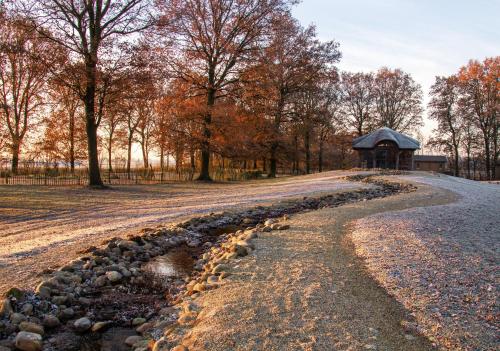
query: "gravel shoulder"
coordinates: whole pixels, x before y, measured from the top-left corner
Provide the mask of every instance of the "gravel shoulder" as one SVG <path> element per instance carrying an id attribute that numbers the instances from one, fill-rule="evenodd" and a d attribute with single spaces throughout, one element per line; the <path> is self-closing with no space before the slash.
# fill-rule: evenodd
<path id="1" fill-rule="evenodd" d="M 432 350 L 433 344 L 408 326 L 415 322 L 406 309 L 376 283 L 366 269 L 364 261 L 355 255 L 353 244 L 346 237 L 350 230 L 349 222 L 377 213 L 412 207 L 446 203 L 456 200 L 456 196 L 448 191 L 423 185 L 416 192 L 305 213 L 293 216 L 288 222 L 292 229 L 260 234 L 254 241 L 256 249 L 251 255 L 235 261 L 231 269 L 231 274 L 218 289 L 205 292 L 193 301 L 202 308 L 194 326 L 181 342 L 191 351 L 200 350 Z"/>
<path id="2" fill-rule="evenodd" d="M 403 177 L 412 182 L 417 182 L 456 193 L 460 197 L 458 201 L 446 205 L 418 208 L 369 216 L 358 221 L 353 225 L 352 237 L 357 253 L 364 258 L 373 277 L 391 294 L 415 315 L 420 331 L 436 342 L 444 350 L 498 350 L 500 343 L 500 308 L 498 302 L 500 287 L 500 275 L 498 269 L 500 262 L 500 185 L 481 183 L 445 176 L 415 175 Z"/>
<path id="3" fill-rule="evenodd" d="M 39 278 L 39 274 L 46 268 L 56 268 L 77 257 L 79 252 L 112 237 L 123 237 L 140 229 L 183 220 L 196 216 L 224 210 L 234 210 L 272 203 L 280 200 L 315 194 L 330 193 L 363 187 L 358 183 L 348 182 L 340 178 L 356 172 L 336 171 L 313 175 L 234 183 L 172 183 L 161 185 L 135 186 L 116 186 L 111 190 L 101 191 L 78 187 L 0 186 L 0 293 L 12 286 L 23 288 L 33 287 Z"/>

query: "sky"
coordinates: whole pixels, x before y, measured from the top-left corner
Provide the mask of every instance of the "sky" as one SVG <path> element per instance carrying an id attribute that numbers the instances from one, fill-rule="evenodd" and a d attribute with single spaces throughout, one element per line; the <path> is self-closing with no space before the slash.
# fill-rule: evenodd
<path id="1" fill-rule="evenodd" d="M 338 0 L 304 0 L 294 8 L 293 15 L 304 25 L 315 24 L 320 40 L 334 40 L 340 43 L 340 47 L 343 57 L 338 65 L 339 69 L 349 71 L 374 71 L 383 66 L 391 68 L 400 68 L 411 75 L 423 88 L 425 105 L 428 100 L 428 92 L 436 77 L 455 73 L 471 59 L 483 60 L 484 58 L 500 55 L 500 0 Z M 422 131 L 427 138 L 435 125 L 424 116 L 425 125 Z"/>

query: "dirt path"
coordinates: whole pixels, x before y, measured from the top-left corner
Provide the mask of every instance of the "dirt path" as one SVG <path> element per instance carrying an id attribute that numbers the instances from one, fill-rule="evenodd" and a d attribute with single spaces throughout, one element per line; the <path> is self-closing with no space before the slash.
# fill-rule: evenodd
<path id="1" fill-rule="evenodd" d="M 45 269 L 51 267 L 58 267 L 78 256 L 78 252 L 93 245 L 98 245 L 105 239 L 126 234 L 144 227 L 178 221 L 197 215 L 220 211 L 247 207 L 274 202 L 283 199 L 319 193 L 328 193 L 361 187 L 359 183 L 352 183 L 339 179 L 355 172 L 328 172 L 306 176 L 237 183 L 172 183 L 163 185 L 143 186 L 119 186 L 107 191 L 99 191 L 78 187 L 62 187 L 0 186 L 0 293 L 14 285 L 21 288 L 32 287 L 38 279 L 37 275 Z"/>
<path id="2" fill-rule="evenodd" d="M 185 337 L 183 344 L 188 346 L 190 351 L 201 350 L 427 350 L 434 348 L 428 340 L 405 329 L 400 323 L 411 319 L 406 310 L 375 283 L 368 273 L 362 260 L 355 255 L 353 245 L 345 238 L 350 229 L 348 224 L 354 220 L 376 213 L 413 207 L 447 203 L 456 199 L 455 195 L 444 190 L 421 186 L 417 192 L 343 206 L 338 208 L 320 210 L 294 216 L 289 222 L 291 230 L 263 233 L 255 240 L 256 252 L 238 261 L 232 270 L 232 274 L 220 288 L 204 293 L 194 301 L 202 307 L 194 328 Z"/>

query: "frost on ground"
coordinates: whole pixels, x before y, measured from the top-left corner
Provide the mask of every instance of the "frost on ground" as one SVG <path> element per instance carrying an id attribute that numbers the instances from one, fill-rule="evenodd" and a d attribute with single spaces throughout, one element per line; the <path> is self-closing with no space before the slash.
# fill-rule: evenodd
<path id="1" fill-rule="evenodd" d="M 29 287 L 34 284 L 37 274 L 50 267 L 57 267 L 76 257 L 79 251 L 94 245 L 98 245 L 105 239 L 126 234 L 144 227 L 182 220 L 192 216 L 274 202 L 282 199 L 319 193 L 332 192 L 361 187 L 360 183 L 353 183 L 340 179 L 356 172 L 328 172 L 320 174 L 249 182 L 229 183 L 172 183 L 161 185 L 135 186 L 115 186 L 110 190 L 101 191 L 78 187 L 0 186 L 0 292 L 13 285 L 20 287 Z"/>
<path id="2" fill-rule="evenodd" d="M 414 175 L 404 178 L 410 181 L 423 183 L 452 191 L 460 195 L 460 199 L 454 203 L 431 207 L 423 207 L 396 212 L 389 212 L 364 218 L 356 222 L 352 234 L 357 254 L 365 258 L 369 269 L 379 283 L 415 314 L 420 330 L 444 349 L 455 350 L 497 350 L 499 345 L 500 311 L 498 300 L 500 289 L 500 276 L 498 268 L 500 261 L 500 185 L 480 183 L 446 176 L 423 176 Z"/>

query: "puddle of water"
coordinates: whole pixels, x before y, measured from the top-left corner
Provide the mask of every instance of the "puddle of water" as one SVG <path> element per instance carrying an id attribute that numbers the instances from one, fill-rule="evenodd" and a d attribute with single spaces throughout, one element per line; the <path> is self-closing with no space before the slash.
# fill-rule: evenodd
<path id="1" fill-rule="evenodd" d="M 181 247 L 170 250 L 167 254 L 156 257 L 143 266 L 145 270 L 164 277 L 168 277 L 181 278 L 191 274 L 195 260 L 193 257 L 193 250 L 187 247 Z"/>

